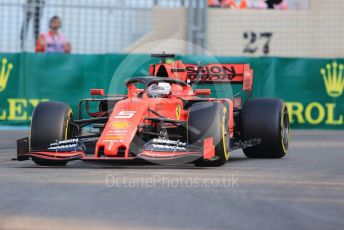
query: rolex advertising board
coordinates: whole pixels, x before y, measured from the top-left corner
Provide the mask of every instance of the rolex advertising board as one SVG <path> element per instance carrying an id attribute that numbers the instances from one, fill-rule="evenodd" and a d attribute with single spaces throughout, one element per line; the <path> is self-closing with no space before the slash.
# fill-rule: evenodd
<path id="1" fill-rule="evenodd" d="M 335 60 L 329 59 L 274 59 L 267 58 L 267 64 L 262 66 L 266 67 L 265 72 L 256 67 L 255 78 L 256 76 L 254 87 L 256 87 L 255 96 L 264 97 L 279 97 L 284 99 L 288 108 L 290 120 L 292 127 L 297 128 L 340 129 L 344 129 L 344 102 L 343 89 L 344 85 L 343 70 L 344 59 Z"/>
<path id="2" fill-rule="evenodd" d="M 40 101 L 62 101 L 70 104 L 76 115 L 77 104 L 80 99 L 89 97 L 89 89 L 94 88 L 104 88 L 107 93 L 113 81 L 124 81 L 127 77 L 142 75 L 143 71 L 147 73 L 148 65 L 157 60 L 142 61 L 134 69 L 135 61 L 128 61 L 128 57 L 138 60 L 143 59 L 148 60 L 149 55 L 126 55 L 122 54 L 94 55 L 58 55 L 22 53 L 18 54 L 0 54 L 0 125 L 29 125 L 33 109 Z M 216 57 L 220 63 L 249 63 L 254 71 L 253 97 L 278 97 L 284 99 L 288 107 L 291 124 L 293 128 L 332 129 L 344 129 L 344 98 L 343 94 L 344 84 L 343 70 L 344 66 L 344 59 L 278 58 L 269 57 L 259 58 L 246 58 Z M 207 64 L 207 57 L 186 56 L 181 58 L 186 62 L 200 58 L 203 64 Z M 111 93 L 121 93 L 125 92 L 124 82 L 115 87 Z M 123 65 L 124 61 L 128 62 L 128 66 Z M 115 71 L 117 78 L 113 79 Z"/>

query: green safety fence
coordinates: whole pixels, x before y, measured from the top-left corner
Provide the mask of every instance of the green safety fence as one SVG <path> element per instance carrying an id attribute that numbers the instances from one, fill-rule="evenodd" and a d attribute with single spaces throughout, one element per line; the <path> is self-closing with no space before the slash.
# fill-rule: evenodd
<path id="1" fill-rule="evenodd" d="M 53 101 L 62 101 L 68 103 L 76 111 L 78 100 L 89 97 L 89 89 L 94 88 L 104 88 L 107 93 L 116 94 L 125 93 L 124 80 L 133 76 L 147 75 L 148 65 L 158 61 L 145 54 L 119 54 L 85 55 L 45 54 L 21 53 L 11 54 L 1 53 L 0 58 L 0 125 L 29 125 L 33 109 L 39 102 L 48 100 Z M 183 61 L 196 63 L 200 61 L 204 64 L 217 62 L 226 63 L 249 63 L 254 71 L 253 97 L 276 97 L 284 99 L 288 107 L 293 128 L 344 129 L 344 98 L 343 94 L 344 82 L 343 70 L 344 59 L 282 58 L 270 57 L 248 58 L 189 56 L 179 56 Z M 232 89 L 228 86 L 216 86 L 212 89 L 216 92 L 214 96 L 221 97 L 230 97 L 235 91 L 228 93 Z"/>

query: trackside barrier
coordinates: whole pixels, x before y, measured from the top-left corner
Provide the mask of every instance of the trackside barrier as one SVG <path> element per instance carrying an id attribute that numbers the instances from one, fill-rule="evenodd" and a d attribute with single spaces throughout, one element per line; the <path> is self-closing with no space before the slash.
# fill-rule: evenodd
<path id="1" fill-rule="evenodd" d="M 121 54 L 87 55 L 42 54 L 24 53 L 18 53 L 14 54 L 0 53 L 0 126 L 14 125 L 16 126 L 29 125 L 33 109 L 39 102 L 49 100 L 63 101 L 71 105 L 75 113 L 78 100 L 90 96 L 88 91 L 92 88 L 104 88 L 106 93 L 116 94 L 126 92 L 123 82 L 127 77 L 145 75 L 148 69 L 148 65 L 157 61 L 150 58 L 148 54 L 137 54 L 133 55 Z M 344 84 L 344 59 L 279 58 L 272 57 L 250 58 L 216 57 L 217 60 L 223 63 L 249 63 L 254 71 L 253 97 L 279 97 L 285 99 L 289 110 L 291 123 L 293 128 L 318 129 L 344 129 L 344 96 L 343 92 Z M 201 56 L 182 56 L 184 62 L 199 60 L 204 64 L 213 62 L 214 57 L 210 58 Z M 215 96 L 221 97 L 221 90 Z"/>

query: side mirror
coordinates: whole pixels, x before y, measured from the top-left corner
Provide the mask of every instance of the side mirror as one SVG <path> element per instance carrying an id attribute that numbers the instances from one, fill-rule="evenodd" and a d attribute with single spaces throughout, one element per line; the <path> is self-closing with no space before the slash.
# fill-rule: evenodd
<path id="1" fill-rule="evenodd" d="M 211 94 L 211 90 L 209 89 L 196 89 L 194 92 L 197 97 L 198 94 L 198 96 L 202 95 L 203 96 L 209 96 Z"/>
<path id="2" fill-rule="evenodd" d="M 94 96 L 104 96 L 105 95 L 104 90 L 105 89 L 91 89 L 90 92 L 91 95 Z"/>

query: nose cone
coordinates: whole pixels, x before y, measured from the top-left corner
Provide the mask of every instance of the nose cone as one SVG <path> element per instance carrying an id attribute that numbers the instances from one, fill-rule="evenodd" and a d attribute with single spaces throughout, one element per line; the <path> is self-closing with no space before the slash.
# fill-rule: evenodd
<path id="1" fill-rule="evenodd" d="M 97 142 L 96 155 L 99 156 L 103 154 L 110 157 L 128 157 L 129 153 L 130 146 L 135 136 L 137 131 L 137 127 L 143 120 L 147 114 L 148 106 L 142 100 L 128 99 L 127 100 L 121 101 L 116 104 L 114 109 L 103 131 L 101 136 Z"/>

